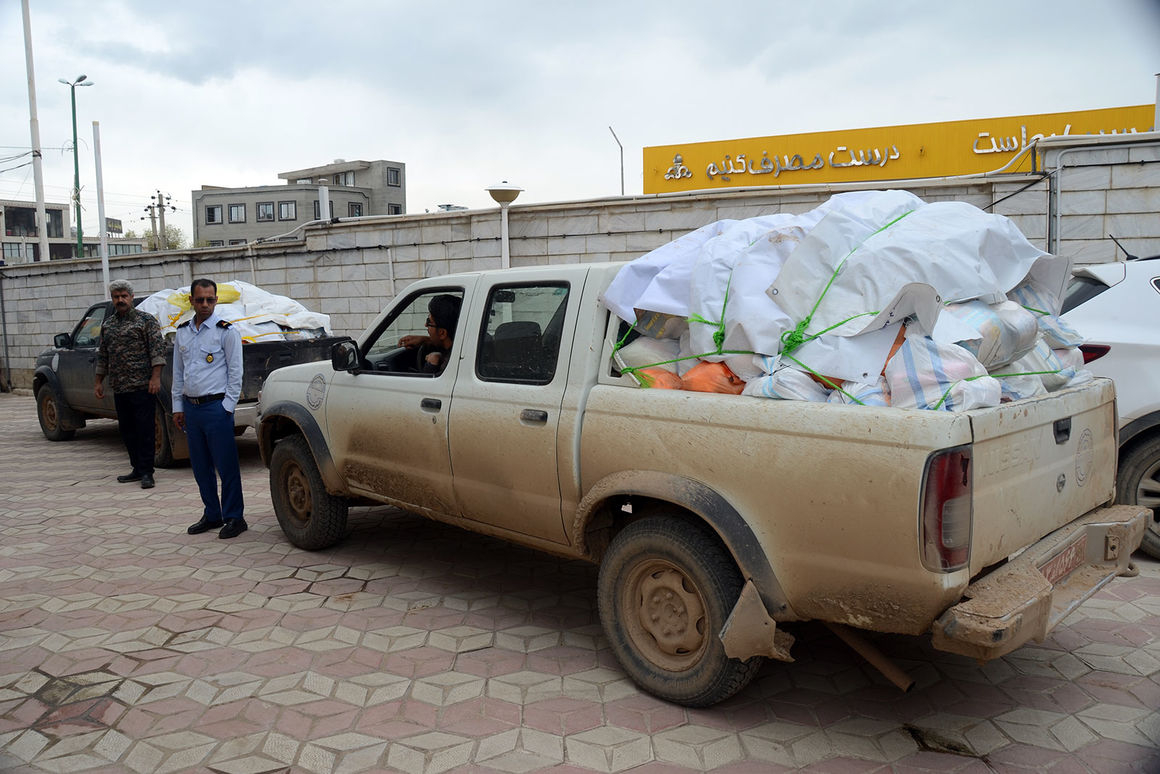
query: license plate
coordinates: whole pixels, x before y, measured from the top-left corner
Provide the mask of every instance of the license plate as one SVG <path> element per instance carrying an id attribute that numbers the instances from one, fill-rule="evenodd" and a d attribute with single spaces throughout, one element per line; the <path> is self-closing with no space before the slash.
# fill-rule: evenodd
<path id="1" fill-rule="evenodd" d="M 1039 570 L 1048 582 L 1054 585 L 1083 563 L 1086 557 L 1087 535 L 1084 534 L 1075 542 L 1040 566 Z"/>

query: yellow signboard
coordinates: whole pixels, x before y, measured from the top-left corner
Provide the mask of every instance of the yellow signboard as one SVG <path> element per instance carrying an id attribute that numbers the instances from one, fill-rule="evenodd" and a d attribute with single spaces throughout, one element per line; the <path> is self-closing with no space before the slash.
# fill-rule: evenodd
<path id="1" fill-rule="evenodd" d="M 1115 134 L 1149 131 L 1153 129 L 1155 105 L 1136 106 L 1021 116 L 869 128 L 647 147 L 643 148 L 644 194 L 754 186 L 853 182 L 938 177 L 995 171 L 1005 166 L 1038 138 L 1062 135 Z M 1031 172 L 1032 152 L 1026 153 L 1005 172 Z"/>

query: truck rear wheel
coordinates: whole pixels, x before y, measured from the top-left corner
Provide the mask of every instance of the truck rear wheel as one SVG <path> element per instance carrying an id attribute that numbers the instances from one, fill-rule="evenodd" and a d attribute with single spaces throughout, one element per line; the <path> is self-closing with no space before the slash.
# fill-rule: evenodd
<path id="1" fill-rule="evenodd" d="M 56 395 L 50 385 L 44 383 L 36 393 L 38 419 L 43 433 L 49 441 L 66 441 L 72 439 L 75 435 L 75 430 L 62 428 L 62 420 L 60 408 Z"/>
<path id="2" fill-rule="evenodd" d="M 319 550 L 335 545 L 345 534 L 348 509 L 347 501 L 328 493 L 306 441 L 300 436 L 292 436 L 277 443 L 271 455 L 270 470 L 271 494 L 276 515 L 281 528 L 292 544 L 305 550 Z"/>
<path id="3" fill-rule="evenodd" d="M 1117 499 L 1119 503 L 1142 506 L 1152 509 L 1152 518 L 1139 548 L 1152 557 L 1160 559 L 1160 505 L 1160 437 L 1153 437 L 1126 450 L 1121 460 L 1117 485 Z"/>
<path id="4" fill-rule="evenodd" d="M 598 606 L 603 629 L 620 664 L 637 685 L 662 699 L 692 707 L 704 707 L 720 702 L 745 687 L 765 661 L 758 656 L 745 661 L 728 658 L 718 635 L 743 586 L 741 574 L 725 548 L 704 528 L 674 516 L 652 517 L 630 524 L 615 537 L 601 563 L 598 584 Z"/>

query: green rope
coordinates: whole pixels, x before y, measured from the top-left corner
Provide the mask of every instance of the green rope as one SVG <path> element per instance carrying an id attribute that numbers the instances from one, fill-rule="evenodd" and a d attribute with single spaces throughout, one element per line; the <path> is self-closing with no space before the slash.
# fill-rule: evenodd
<path id="1" fill-rule="evenodd" d="M 1026 305 L 1022 305 L 1023 308 L 1031 312 L 1044 316 L 1050 316 L 1052 313 L 1042 310 Z"/>
<path id="2" fill-rule="evenodd" d="M 890 227 L 913 212 L 915 210 L 908 210 L 868 235 L 850 250 L 837 266 L 810 311 L 803 320 L 798 323 L 794 329 L 782 335 L 782 353 L 791 353 L 807 341 L 805 332 L 812 321 L 813 317 L 841 270 L 849 259 L 866 241 Z M 826 331 L 833 329 L 838 326 L 833 326 Z M 821 335 L 824 331 L 810 338 Z"/>
<path id="3" fill-rule="evenodd" d="M 831 388 L 838 391 L 859 405 L 865 405 L 862 401 L 838 385 L 833 382 L 827 377 L 815 371 L 788 353 L 783 352 L 782 355 L 789 359 L 812 375 L 820 379 Z"/>

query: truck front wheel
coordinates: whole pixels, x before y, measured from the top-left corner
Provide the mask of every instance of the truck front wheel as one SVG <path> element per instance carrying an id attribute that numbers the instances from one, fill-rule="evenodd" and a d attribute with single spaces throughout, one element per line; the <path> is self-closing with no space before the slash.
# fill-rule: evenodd
<path id="1" fill-rule="evenodd" d="M 60 407 L 56 396 L 50 384 L 43 384 L 36 393 L 38 419 L 43 433 L 49 441 L 66 441 L 72 439 L 75 434 L 75 430 L 63 428 Z"/>
<path id="2" fill-rule="evenodd" d="M 661 698 L 691 707 L 704 707 L 720 702 L 743 688 L 759 670 L 764 660 L 758 656 L 744 661 L 729 658 L 718 635 L 743 586 L 741 574 L 723 546 L 705 528 L 673 516 L 647 518 L 628 525 L 613 540 L 599 567 L 598 606 L 603 629 L 619 662 L 631 678 L 645 690 Z"/>
<path id="3" fill-rule="evenodd" d="M 305 550 L 319 550 L 335 545 L 345 534 L 348 506 L 346 501 L 327 492 L 307 443 L 301 436 L 292 436 L 277 443 L 271 455 L 270 470 L 270 488 L 275 512 L 281 528 L 292 544 Z"/>

